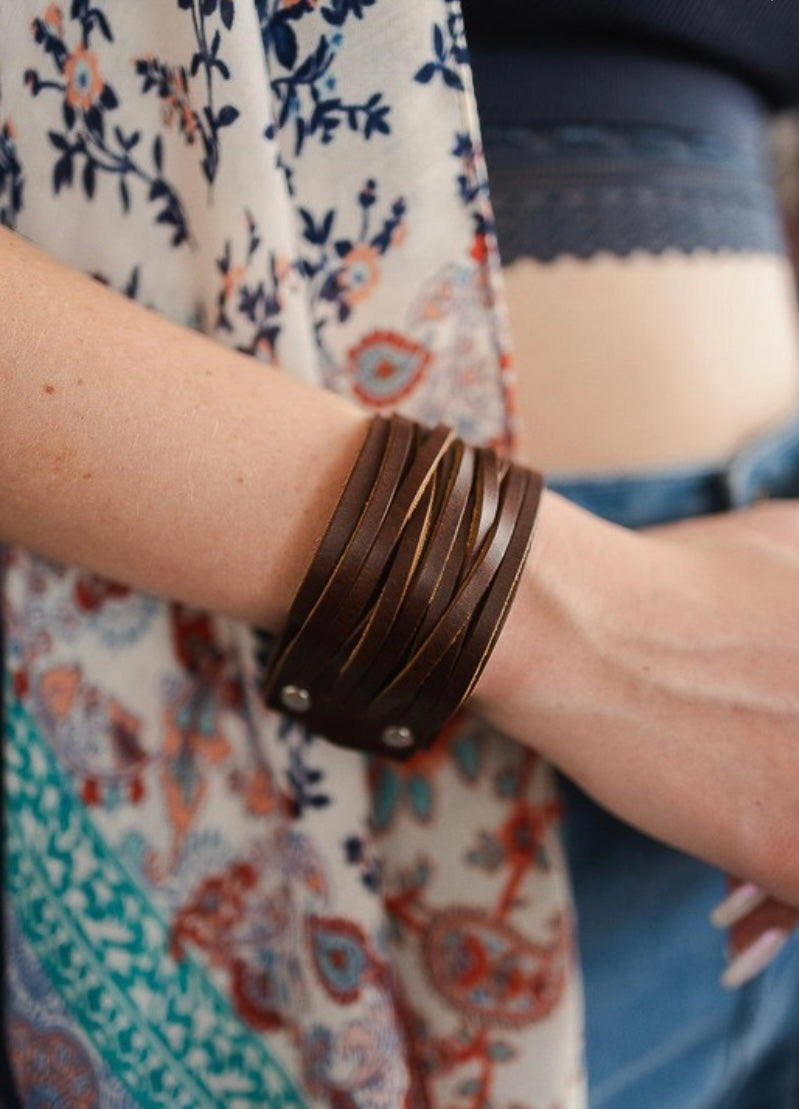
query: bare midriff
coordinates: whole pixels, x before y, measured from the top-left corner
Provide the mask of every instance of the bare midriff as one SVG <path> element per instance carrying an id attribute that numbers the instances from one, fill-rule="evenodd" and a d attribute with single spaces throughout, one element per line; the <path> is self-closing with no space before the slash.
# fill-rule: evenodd
<path id="1" fill-rule="evenodd" d="M 624 259 L 604 254 L 587 261 L 567 257 L 545 264 L 522 258 L 503 269 L 518 380 L 519 458 L 542 471 L 560 474 L 710 462 L 725 458 L 748 439 L 781 423 L 799 408 L 799 335 L 796 291 L 791 263 L 777 255 L 670 253 L 660 256 L 640 253 Z"/>

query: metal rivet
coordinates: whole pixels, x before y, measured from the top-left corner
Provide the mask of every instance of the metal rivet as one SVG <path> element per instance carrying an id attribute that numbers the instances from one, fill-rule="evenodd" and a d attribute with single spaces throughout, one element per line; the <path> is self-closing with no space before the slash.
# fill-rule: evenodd
<path id="1" fill-rule="evenodd" d="M 404 749 L 413 745 L 414 741 L 414 736 L 412 732 L 409 728 L 402 726 L 389 726 L 384 729 L 382 733 L 382 741 L 385 746 L 397 749 Z"/>
<path id="2" fill-rule="evenodd" d="M 309 691 L 301 687 L 291 684 L 287 684 L 280 690 L 280 698 L 283 704 L 288 708 L 296 712 L 305 712 L 309 710 L 311 706 L 311 699 Z"/>

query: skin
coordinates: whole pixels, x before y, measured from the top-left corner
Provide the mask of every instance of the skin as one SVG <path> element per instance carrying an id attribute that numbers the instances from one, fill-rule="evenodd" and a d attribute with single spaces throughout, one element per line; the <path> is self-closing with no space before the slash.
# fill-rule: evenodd
<path id="1" fill-rule="evenodd" d="M 524 460 L 548 473 L 596 472 L 724 459 L 750 437 L 784 420 L 799 407 L 799 318 L 794 270 L 786 258 L 768 255 L 712 254 L 700 251 L 689 256 L 672 251 L 657 257 L 640 252 L 625 260 L 604 254 L 585 262 L 567 256 L 547 265 L 520 258 L 504 270 L 505 289 L 518 366 L 519 454 Z M 771 928 L 792 929 L 799 923 L 799 913 L 773 898 L 729 930 L 729 954 L 738 954 Z"/>
<path id="2" fill-rule="evenodd" d="M 5 302 L 0 335 L 0 538 L 87 568 L 141 589 L 268 627 L 279 628 L 329 519 L 365 434 L 369 416 L 338 397 L 262 365 L 163 318 L 53 260 L 21 237 L 0 227 L 0 290 Z"/>
<path id="3" fill-rule="evenodd" d="M 619 815 L 652 834 L 763 886 L 774 897 L 799 907 L 799 804 L 793 784 L 799 779 L 799 689 L 795 680 L 799 650 L 799 504 L 786 501 L 639 533 L 610 525 L 549 491 L 543 496 L 535 542 L 507 621 L 473 696 L 472 708 L 552 761 Z M 0 336 L 0 538 L 151 592 L 278 630 L 365 433 L 366 415 L 344 400 L 263 366 L 170 322 L 57 262 L 5 230 L 0 235 L 0 291 L 5 314 Z"/>
<path id="4" fill-rule="evenodd" d="M 480 708 L 495 725 L 539 750 L 604 805 L 636 827 L 758 884 L 774 896 L 799 907 L 799 799 L 792 784 L 799 769 L 799 694 L 795 679 L 799 647 L 789 632 L 799 615 L 799 515 L 795 501 L 784 501 L 637 533 L 601 521 L 565 501 L 553 513 L 544 505 L 531 577 L 525 579 L 518 614 L 529 613 L 525 627 L 516 621 L 502 646 L 505 668 L 494 688 L 482 688 Z"/>
<path id="5" fill-rule="evenodd" d="M 586 261 L 563 257 L 548 265 L 521 258 L 503 271 L 517 362 L 520 417 L 520 456 L 548 472 L 599 471 L 722 459 L 753 434 L 772 426 L 799 407 L 799 349 L 797 295 L 792 266 L 783 256 L 699 253 L 688 256 L 673 251 L 657 257 L 640 252 L 627 259 L 603 254 Z"/>

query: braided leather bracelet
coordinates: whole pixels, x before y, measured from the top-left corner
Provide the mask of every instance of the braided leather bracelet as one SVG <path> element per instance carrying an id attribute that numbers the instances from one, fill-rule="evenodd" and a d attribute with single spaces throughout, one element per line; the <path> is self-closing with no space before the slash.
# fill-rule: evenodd
<path id="1" fill-rule="evenodd" d="M 273 644 L 260 685 L 265 703 L 342 746 L 403 759 L 430 745 L 473 690 L 505 621 L 532 541 L 543 484 L 543 475 L 499 456 L 493 449 L 469 446 L 445 425 L 429 428 L 396 414 L 373 417 L 346 485 L 310 567 L 294 599 L 285 628 Z"/>

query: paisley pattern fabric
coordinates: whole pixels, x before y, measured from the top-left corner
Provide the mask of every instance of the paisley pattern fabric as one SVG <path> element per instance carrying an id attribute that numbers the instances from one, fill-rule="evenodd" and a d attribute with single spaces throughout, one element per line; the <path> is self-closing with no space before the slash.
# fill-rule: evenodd
<path id="1" fill-rule="evenodd" d="M 559 840 L 559 806 L 548 766 L 465 711 L 452 720 L 433 750 L 400 767 L 342 751 L 264 707 L 257 690 L 259 638 L 248 625 L 182 606 L 12 546 L 4 554 L 6 1040 L 21 1104 L 65 1108 L 329 1106 L 338 1109 L 580 1109 L 584 1104 L 580 996 L 570 895 Z M 257 358 L 266 372 L 290 372 L 372 409 L 395 409 L 426 422 L 446 420 L 471 442 L 514 445 L 513 379 L 493 221 L 458 0 L 62 0 L 0 0 L 0 220 L 52 254 L 157 312 Z"/>

